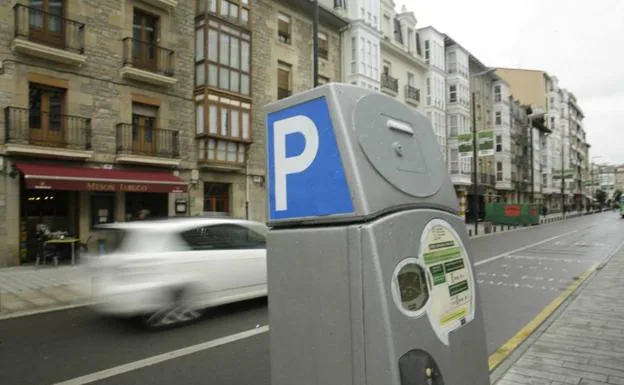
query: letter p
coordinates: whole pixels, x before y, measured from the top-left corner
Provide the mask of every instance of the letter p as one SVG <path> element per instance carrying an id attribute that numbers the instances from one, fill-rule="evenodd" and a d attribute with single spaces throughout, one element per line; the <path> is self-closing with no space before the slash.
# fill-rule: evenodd
<path id="1" fill-rule="evenodd" d="M 274 122 L 274 179 L 275 211 L 282 211 L 287 210 L 287 175 L 292 174 L 300 173 L 306 170 L 313 162 L 318 152 L 319 144 L 319 137 L 317 128 L 314 122 L 306 116 L 299 115 Z M 302 152 L 295 156 L 287 157 L 286 150 L 286 139 L 287 135 L 295 133 L 303 134 L 304 140 L 304 147 Z"/>

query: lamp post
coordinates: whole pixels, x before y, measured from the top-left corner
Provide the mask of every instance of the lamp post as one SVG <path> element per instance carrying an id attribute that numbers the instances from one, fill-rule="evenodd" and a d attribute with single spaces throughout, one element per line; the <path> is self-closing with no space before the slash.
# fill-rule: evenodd
<path id="1" fill-rule="evenodd" d="M 318 0 L 314 0 L 314 6 L 313 29 L 313 86 L 316 87 L 318 86 L 319 74 L 318 51 L 318 35 L 319 13 L 319 7 Z"/>
<path id="2" fill-rule="evenodd" d="M 565 166 L 564 159 L 564 142 L 565 134 L 562 127 L 561 136 L 561 196 L 562 214 L 564 218 L 566 213 L 565 204 L 565 177 L 564 164 Z"/>
<path id="3" fill-rule="evenodd" d="M 474 232 L 476 236 L 478 233 L 479 201 L 478 194 L 478 161 L 477 156 L 478 156 L 476 120 L 476 83 L 475 79 L 478 77 L 483 76 L 495 71 L 495 68 L 490 68 L 471 76 L 473 86 L 473 90 L 471 94 L 472 114 L 472 126 L 473 148 L 473 160 L 472 164 L 473 174 L 473 208 Z"/>

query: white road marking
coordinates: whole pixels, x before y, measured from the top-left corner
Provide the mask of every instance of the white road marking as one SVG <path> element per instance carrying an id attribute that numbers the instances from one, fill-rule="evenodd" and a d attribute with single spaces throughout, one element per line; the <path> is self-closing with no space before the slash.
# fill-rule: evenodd
<path id="1" fill-rule="evenodd" d="M 535 243 L 527 245 L 517 249 L 501 254 L 494 256 L 478 262 L 474 263 L 474 266 L 480 266 L 487 263 L 492 262 L 510 255 L 511 254 L 518 252 L 540 245 L 554 240 L 577 232 L 580 230 L 572 230 L 574 231 L 567 232 Z"/>
<path id="2" fill-rule="evenodd" d="M 54 385 L 80 385 L 87 384 L 139 369 L 177 358 L 220 346 L 267 332 L 270 326 L 262 326 L 235 334 L 198 344 L 179 349 L 125 364 L 72 379 L 57 383 Z"/>

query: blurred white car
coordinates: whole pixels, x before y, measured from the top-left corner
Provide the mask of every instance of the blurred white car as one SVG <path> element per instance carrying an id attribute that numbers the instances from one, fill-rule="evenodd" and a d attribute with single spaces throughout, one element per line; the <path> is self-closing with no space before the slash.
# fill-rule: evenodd
<path id="1" fill-rule="evenodd" d="M 149 327 L 159 327 L 191 321 L 200 317 L 202 310 L 209 307 L 260 297 L 267 296 L 266 248 L 265 243 L 267 228 L 262 223 L 224 218 L 185 218 L 150 221 L 142 221 L 110 224 L 98 227 L 106 234 L 107 254 L 87 258 L 86 265 L 92 276 L 92 291 L 95 309 L 104 314 L 127 317 L 140 316 Z"/>

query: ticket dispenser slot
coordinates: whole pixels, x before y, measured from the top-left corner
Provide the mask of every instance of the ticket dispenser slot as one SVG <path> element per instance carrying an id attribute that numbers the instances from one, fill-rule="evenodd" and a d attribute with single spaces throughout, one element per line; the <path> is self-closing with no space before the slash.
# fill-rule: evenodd
<path id="1" fill-rule="evenodd" d="M 464 221 L 459 215 L 457 198 L 430 122 L 416 110 L 380 93 L 344 84 L 329 84 L 267 105 L 267 192 L 268 214 L 267 261 L 269 306 L 271 385 L 353 385 L 370 384 L 399 385 L 489 385 L 485 336 Z"/>

